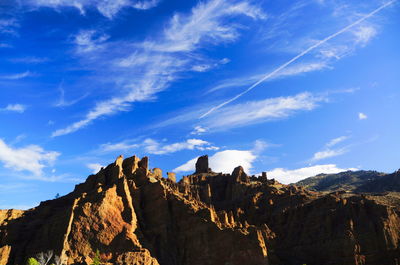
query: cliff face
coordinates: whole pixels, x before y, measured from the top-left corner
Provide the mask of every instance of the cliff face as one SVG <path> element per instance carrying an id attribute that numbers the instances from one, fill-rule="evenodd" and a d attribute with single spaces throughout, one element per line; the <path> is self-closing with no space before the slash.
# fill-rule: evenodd
<path id="1" fill-rule="evenodd" d="M 59 199 L 43 202 L 36 208 L 26 211 L 0 211 L 0 264 L 24 264 L 27 258 L 51 249 L 67 264 L 90 264 L 98 249 L 105 264 L 184 265 L 226 265 L 335 264 L 397 264 L 400 254 L 398 243 L 400 234 L 400 222 L 396 200 L 388 200 L 384 197 L 333 194 L 325 195 L 307 190 L 301 187 L 283 185 L 273 180 L 268 180 L 265 173 L 259 178 L 247 176 L 241 167 L 236 168 L 232 174 L 216 174 L 208 168 L 207 157 L 201 157 L 196 165 L 196 173 L 183 178 L 179 183 L 175 182 L 173 173 L 165 180 L 160 169 L 149 170 L 147 157 L 140 159 L 135 156 L 124 160 L 120 156 L 115 162 L 94 175 L 89 176 L 85 183 L 76 186 L 73 192 Z"/>

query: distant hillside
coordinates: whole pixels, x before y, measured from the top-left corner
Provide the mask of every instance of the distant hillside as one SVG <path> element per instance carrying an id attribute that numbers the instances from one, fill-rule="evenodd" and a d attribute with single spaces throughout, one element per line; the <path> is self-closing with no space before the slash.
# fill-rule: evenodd
<path id="1" fill-rule="evenodd" d="M 369 181 L 367 181 L 356 189 L 355 188 L 355 192 L 389 192 L 391 191 L 400 192 L 400 170 L 398 170 L 398 171 L 391 174 L 386 174 L 379 178 Z"/>
<path id="2" fill-rule="evenodd" d="M 341 190 L 346 191 L 356 191 L 363 192 L 361 191 L 377 192 L 379 189 L 374 189 L 373 183 L 380 183 L 378 186 L 380 191 L 385 190 L 386 184 L 387 181 L 382 182 L 386 177 L 391 175 L 375 171 L 365 171 L 349 171 L 343 172 L 336 174 L 320 174 L 316 176 L 305 179 L 296 183 L 296 185 L 304 187 L 311 190 L 320 191 L 337 191 Z M 400 190 L 400 182 L 397 186 L 397 190 Z"/>

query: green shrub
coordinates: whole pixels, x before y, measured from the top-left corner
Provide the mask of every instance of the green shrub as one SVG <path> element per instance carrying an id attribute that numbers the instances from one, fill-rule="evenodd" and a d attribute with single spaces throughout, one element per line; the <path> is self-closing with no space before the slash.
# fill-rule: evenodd
<path id="1" fill-rule="evenodd" d="M 101 265 L 100 253 L 99 250 L 97 250 L 94 259 L 93 257 L 93 261 L 91 265 Z"/>
<path id="2" fill-rule="evenodd" d="M 27 265 L 40 265 L 40 263 L 34 258 L 29 258 L 27 262 Z"/>

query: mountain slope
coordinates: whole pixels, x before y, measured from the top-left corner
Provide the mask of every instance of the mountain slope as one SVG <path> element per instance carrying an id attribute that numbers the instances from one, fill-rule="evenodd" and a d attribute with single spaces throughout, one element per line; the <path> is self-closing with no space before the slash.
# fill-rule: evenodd
<path id="1" fill-rule="evenodd" d="M 43 202 L 36 208 L 26 211 L 5 210 L 0 212 L 0 264 L 24 264 L 27 258 L 51 249 L 67 264 L 90 264 L 98 249 L 104 264 L 183 265 L 250 265 L 347 264 L 351 265 L 394 264 L 400 259 L 399 239 L 400 235 L 399 199 L 395 197 L 365 195 L 329 194 L 309 191 L 301 187 L 284 185 L 264 177 L 248 177 L 240 166 L 235 169 L 232 174 L 213 173 L 208 167 L 208 157 L 201 157 L 196 164 L 196 172 L 176 183 L 173 174 L 169 174 L 167 179 L 163 178 L 161 169 L 149 170 L 147 157 L 140 159 L 134 156 L 123 160 L 122 156 L 95 175 L 89 176 L 85 183 L 79 184 L 70 194 L 54 200 Z"/>
<path id="2" fill-rule="evenodd" d="M 398 170 L 398 171 L 391 174 L 387 174 L 383 176 L 380 178 L 371 180 L 364 183 L 355 189 L 356 192 L 389 192 L 391 191 L 400 192 L 400 170 Z"/>
<path id="3" fill-rule="evenodd" d="M 376 171 L 348 171 L 335 174 L 322 174 L 302 180 L 296 183 L 296 185 L 301 186 L 305 188 L 317 191 L 354 191 L 360 187 L 372 181 L 378 181 L 386 175 L 385 173 L 381 173 Z"/>

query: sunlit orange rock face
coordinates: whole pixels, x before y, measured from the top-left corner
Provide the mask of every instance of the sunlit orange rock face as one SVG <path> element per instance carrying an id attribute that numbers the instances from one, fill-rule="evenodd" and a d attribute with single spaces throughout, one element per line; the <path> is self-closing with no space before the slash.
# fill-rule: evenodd
<path id="1" fill-rule="evenodd" d="M 400 260 L 399 240 L 400 232 L 400 222 L 397 203 L 380 196 L 312 192 L 300 187 L 283 185 L 267 178 L 265 173 L 260 178 L 247 176 L 242 167 L 237 167 L 232 174 L 213 173 L 208 167 L 207 156 L 201 157 L 197 164 L 196 173 L 182 178 L 177 184 L 172 173 L 166 180 L 160 168 L 149 170 L 147 157 L 140 159 L 134 156 L 125 160 L 121 157 L 95 175 L 89 176 L 86 182 L 76 186 L 74 192 L 57 199 L 43 202 L 37 207 L 28 211 L 0 210 L 0 264 L 24 264 L 28 258 L 49 250 L 60 256 L 64 264 L 91 264 L 97 249 L 104 264 L 185 265 L 276 265 L 367 264 L 398 264 Z"/>

